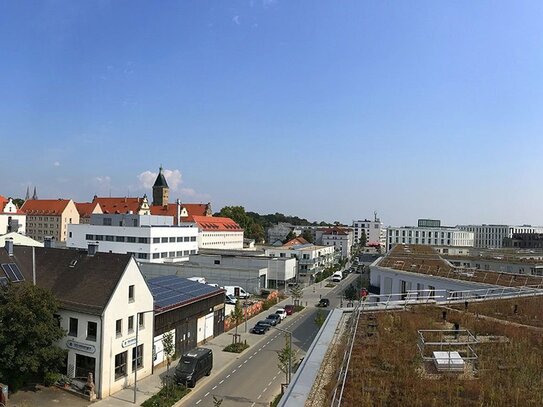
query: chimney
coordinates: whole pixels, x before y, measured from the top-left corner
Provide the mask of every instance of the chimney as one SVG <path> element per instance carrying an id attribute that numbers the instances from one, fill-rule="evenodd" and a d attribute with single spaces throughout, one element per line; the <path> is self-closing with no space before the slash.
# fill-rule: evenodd
<path id="1" fill-rule="evenodd" d="M 177 225 L 179 226 L 181 222 L 181 208 L 180 204 L 181 204 L 179 199 L 176 200 L 177 208 Z"/>
<path id="2" fill-rule="evenodd" d="M 52 246 L 52 240 L 50 236 L 46 236 L 44 239 L 44 247 L 47 248 L 51 248 Z"/>
<path id="3" fill-rule="evenodd" d="M 88 246 L 88 256 L 92 257 L 93 256 L 98 252 L 98 244 L 96 243 L 89 243 Z"/>
<path id="4" fill-rule="evenodd" d="M 13 240 L 11 239 L 6 239 L 5 242 L 5 248 L 8 254 L 8 256 L 13 256 Z"/>

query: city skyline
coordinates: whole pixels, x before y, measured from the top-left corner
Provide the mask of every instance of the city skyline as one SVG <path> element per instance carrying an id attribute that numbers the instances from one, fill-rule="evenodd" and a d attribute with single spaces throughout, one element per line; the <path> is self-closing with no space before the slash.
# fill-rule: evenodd
<path id="1" fill-rule="evenodd" d="M 543 216 L 538 203 L 542 197 L 539 175 L 543 165 L 537 158 L 542 151 L 543 51 L 541 46 L 543 3 L 521 2 L 496 6 L 489 2 L 382 4 L 292 2 L 257 0 L 231 3 L 167 3 L 158 8 L 142 2 L 19 2 L 0 5 L 0 47 L 6 57 L 0 68 L 0 133 L 4 154 L 0 155 L 1 195 L 24 198 L 27 186 L 37 187 L 39 198 L 68 198 L 89 202 L 95 194 L 105 196 L 150 195 L 149 180 L 161 164 L 168 172 L 172 201 L 211 202 L 215 211 L 226 205 L 240 205 L 256 213 L 282 213 L 314 220 L 350 222 L 377 212 L 386 225 L 415 225 L 418 218 L 437 218 L 447 225 L 485 223 L 542 225 Z"/>

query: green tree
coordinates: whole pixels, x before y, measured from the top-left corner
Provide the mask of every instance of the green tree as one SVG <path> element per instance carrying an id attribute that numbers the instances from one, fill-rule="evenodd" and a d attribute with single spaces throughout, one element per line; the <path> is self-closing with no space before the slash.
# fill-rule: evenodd
<path id="1" fill-rule="evenodd" d="M 286 342 L 285 347 L 278 351 L 277 350 L 278 356 L 278 366 L 283 373 L 285 373 L 287 383 L 289 380 L 289 372 L 291 372 L 292 368 L 291 364 L 294 357 L 294 354 L 288 340 L 288 335 L 285 335 Z M 290 366 L 290 371 L 289 369 Z"/>
<path id="2" fill-rule="evenodd" d="M 240 304 L 240 301 L 238 300 L 235 305 L 234 310 L 232 311 L 230 316 L 233 321 L 235 324 L 235 328 L 234 343 L 238 342 L 238 326 L 244 319 L 244 314 Z"/>
<path id="3" fill-rule="evenodd" d="M 291 230 L 291 232 L 290 230 L 284 239 L 283 238 L 283 243 L 286 243 L 291 240 L 297 237 L 295 233 Z"/>
<path id="4" fill-rule="evenodd" d="M 222 208 L 218 214 L 219 216 L 231 218 L 238 223 L 240 227 L 244 229 L 244 236 L 247 238 L 254 239 L 258 243 L 264 241 L 265 234 L 263 226 L 255 221 L 253 217 L 249 216 L 246 212 L 244 206 L 227 206 Z"/>
<path id="5" fill-rule="evenodd" d="M 351 284 L 345 289 L 344 294 L 345 298 L 350 301 L 354 301 L 358 299 L 357 296 L 357 289 L 352 285 L 354 284 Z"/>
<path id="6" fill-rule="evenodd" d="M 310 243 L 314 243 L 314 239 L 313 235 L 310 230 L 306 230 L 308 229 L 304 230 L 301 236 L 307 241 Z"/>
<path id="7" fill-rule="evenodd" d="M 315 317 L 314 321 L 317 326 L 320 327 L 323 325 L 326 319 L 324 312 L 320 309 L 319 309 Z"/>
<path id="8" fill-rule="evenodd" d="M 362 248 L 366 246 L 367 242 L 367 237 L 364 230 L 362 230 L 362 232 L 361 236 L 359 240 L 359 244 L 360 248 Z"/>
<path id="9" fill-rule="evenodd" d="M 23 200 L 25 199 L 17 198 L 13 198 L 13 203 L 19 208 L 21 208 L 25 201 Z"/>
<path id="10" fill-rule="evenodd" d="M 167 366 L 167 370 L 169 370 L 174 352 L 175 352 L 175 348 L 173 338 L 173 334 L 172 332 L 168 332 L 163 335 L 163 349 L 165 356 L 166 354 Z"/>
<path id="11" fill-rule="evenodd" d="M 54 315 L 58 310 L 58 302 L 49 291 L 36 286 L 24 283 L 10 284 L 5 288 L 0 288 L 0 382 L 7 383 L 12 389 L 16 390 L 30 380 L 42 379 L 46 373 L 59 371 L 64 362 L 66 351 L 53 344 L 65 336 L 65 331 L 59 327 L 58 322 Z"/>
<path id="12" fill-rule="evenodd" d="M 294 305 L 300 305 L 300 301 L 303 297 L 303 291 L 302 287 L 298 284 L 297 284 L 290 288 L 290 293 L 293 299 Z"/>

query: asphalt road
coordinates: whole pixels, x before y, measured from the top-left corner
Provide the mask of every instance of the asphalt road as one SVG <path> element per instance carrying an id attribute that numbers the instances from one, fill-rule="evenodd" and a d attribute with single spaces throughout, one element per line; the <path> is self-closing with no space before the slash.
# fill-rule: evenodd
<path id="1" fill-rule="evenodd" d="M 213 407 L 213 396 L 223 399 L 221 407 L 240 406 L 267 406 L 280 392 L 281 386 L 286 380 L 285 375 L 278 367 L 277 351 L 284 347 L 286 342 L 285 334 L 273 328 L 265 334 L 260 342 L 243 352 L 232 367 L 206 382 L 199 382 L 194 390 L 182 405 L 187 406 L 206 406 Z M 293 332 L 292 345 L 297 359 L 301 358 L 309 348 L 319 329 L 314 321 L 316 309 L 308 309 L 302 313 L 287 317 L 278 327 Z"/>

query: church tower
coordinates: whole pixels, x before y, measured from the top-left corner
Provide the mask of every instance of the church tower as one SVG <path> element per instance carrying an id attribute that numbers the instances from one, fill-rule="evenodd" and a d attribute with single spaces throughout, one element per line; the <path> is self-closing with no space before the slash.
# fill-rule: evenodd
<path id="1" fill-rule="evenodd" d="M 153 186 L 153 200 L 152 205 L 156 205 L 161 206 L 167 205 L 169 201 L 169 188 L 163 173 L 163 169 L 161 165 L 156 181 Z"/>

